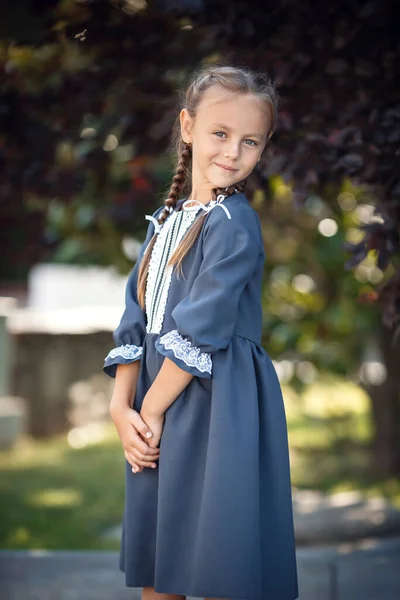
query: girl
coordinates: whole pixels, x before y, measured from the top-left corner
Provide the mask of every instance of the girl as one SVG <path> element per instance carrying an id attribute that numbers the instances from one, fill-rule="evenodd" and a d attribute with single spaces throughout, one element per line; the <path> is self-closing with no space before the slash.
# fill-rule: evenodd
<path id="1" fill-rule="evenodd" d="M 125 574 L 127 587 L 143 587 L 143 600 L 183 600 L 186 596 L 248 600 L 295 600 L 298 596 L 286 422 L 280 385 L 271 360 L 260 344 L 262 329 L 261 292 L 264 252 L 259 218 L 244 195 L 245 181 L 257 164 L 276 125 L 277 95 L 270 80 L 245 68 L 209 67 L 193 77 L 175 128 L 178 156 L 176 172 L 166 203 L 151 216 L 147 236 L 127 284 L 125 312 L 114 334 L 116 346 L 105 359 L 104 371 L 116 379 L 109 410 L 122 442 L 126 460 L 126 497 L 119 567 Z M 187 183 L 190 187 L 189 198 L 177 200 Z"/>

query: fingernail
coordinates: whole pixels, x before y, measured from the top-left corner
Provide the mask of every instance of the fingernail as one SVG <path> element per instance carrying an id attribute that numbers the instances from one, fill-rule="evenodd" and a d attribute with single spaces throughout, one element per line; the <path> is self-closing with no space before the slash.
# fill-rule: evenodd
<path id="1" fill-rule="evenodd" d="M 148 431 L 145 435 L 146 438 L 148 438 L 152 437 L 152 432 Z"/>
<path id="2" fill-rule="evenodd" d="M 156 466 L 154 463 L 152 466 L 153 469 L 157 467 Z"/>

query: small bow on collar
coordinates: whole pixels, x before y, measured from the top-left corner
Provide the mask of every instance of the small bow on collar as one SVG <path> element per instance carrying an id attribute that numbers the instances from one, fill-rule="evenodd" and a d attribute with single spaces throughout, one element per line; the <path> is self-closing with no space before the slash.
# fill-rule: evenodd
<path id="1" fill-rule="evenodd" d="M 211 200 L 208 207 L 200 202 L 196 200 L 186 200 L 182 205 L 182 210 L 185 210 L 185 206 L 189 204 L 198 204 L 205 212 L 209 212 L 216 207 L 221 207 L 224 211 L 229 219 L 232 219 L 228 209 L 222 203 L 226 196 L 221 194 L 217 196 L 217 200 Z"/>
<path id="2" fill-rule="evenodd" d="M 145 219 L 149 221 L 153 222 L 153 223 L 155 230 L 155 234 L 157 234 L 161 231 L 162 225 L 159 224 L 156 218 L 151 215 L 145 215 Z"/>
<path id="3" fill-rule="evenodd" d="M 226 197 L 222 194 L 218 195 L 216 200 L 211 200 L 208 206 L 196 200 L 189 199 L 183 202 L 182 206 L 182 210 L 190 210 L 191 207 L 186 206 L 189 204 L 198 204 L 201 209 L 208 213 L 213 209 L 218 206 L 223 209 L 228 218 L 228 219 L 232 219 L 228 209 L 222 203 Z M 156 218 L 151 215 L 145 215 L 145 219 L 152 222 L 154 226 L 155 230 L 155 234 L 159 234 L 163 226 L 159 224 Z M 172 208 L 168 206 L 170 213 L 174 211 Z"/>

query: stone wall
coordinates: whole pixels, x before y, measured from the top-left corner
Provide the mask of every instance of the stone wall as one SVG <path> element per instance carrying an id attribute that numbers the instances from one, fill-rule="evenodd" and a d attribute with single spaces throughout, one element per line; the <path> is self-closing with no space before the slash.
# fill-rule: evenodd
<path id="1" fill-rule="evenodd" d="M 0 282 L 0 293 L 7 294 L 8 298 L 3 298 L 3 305 L 13 303 L 4 314 L 8 321 L 0 334 L 0 343 L 3 359 L 0 364 L 0 393 L 21 398 L 26 403 L 27 411 L 25 431 L 35 436 L 48 436 L 109 418 L 108 407 L 114 381 L 102 372 L 104 358 L 113 346 L 112 332 L 118 324 L 124 308 L 125 289 L 127 277 L 119 274 L 112 267 L 82 266 L 51 264 L 38 264 L 30 271 L 26 289 L 15 289 Z M 132 239 L 133 248 L 132 261 L 140 243 Z"/>
<path id="2" fill-rule="evenodd" d="M 12 333 L 13 351 L 13 359 L 11 373 L 11 394 L 25 399 L 27 406 L 27 432 L 36 437 L 48 436 L 65 431 L 74 426 L 81 426 L 108 418 L 108 406 L 113 384 L 113 380 L 102 372 L 103 359 L 113 345 L 111 331 L 80 334 L 31 332 Z"/>

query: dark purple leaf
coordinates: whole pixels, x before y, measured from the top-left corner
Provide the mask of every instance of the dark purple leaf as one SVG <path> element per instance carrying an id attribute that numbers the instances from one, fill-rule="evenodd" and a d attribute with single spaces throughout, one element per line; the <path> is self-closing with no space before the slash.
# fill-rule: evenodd
<path id="1" fill-rule="evenodd" d="M 330 75 L 336 75 L 343 74 L 349 67 L 348 63 L 342 59 L 337 58 L 339 59 L 333 59 L 328 62 L 325 68 L 326 73 Z"/>
<path id="2" fill-rule="evenodd" d="M 348 173 L 353 173 L 361 169 L 364 163 L 364 159 L 361 155 L 354 153 L 349 153 L 344 156 L 338 161 L 337 166 L 340 168 L 344 168 Z"/>

